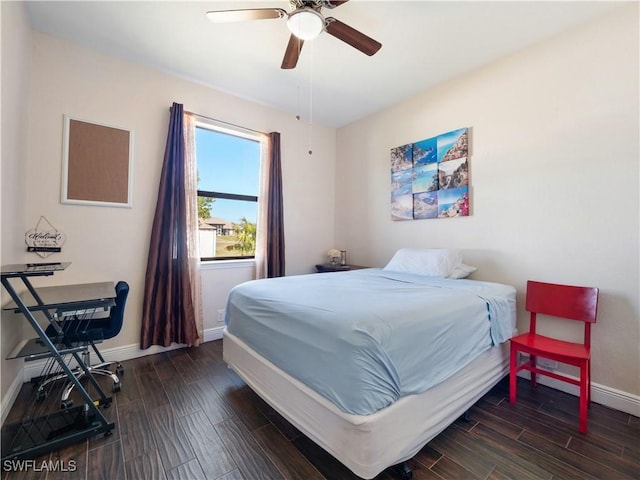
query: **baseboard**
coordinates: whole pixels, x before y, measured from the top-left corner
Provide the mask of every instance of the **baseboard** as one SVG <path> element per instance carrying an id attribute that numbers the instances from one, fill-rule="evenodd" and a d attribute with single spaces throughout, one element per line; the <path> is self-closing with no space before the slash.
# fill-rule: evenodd
<path id="1" fill-rule="evenodd" d="M 169 347 L 153 346 L 147 349 L 140 349 L 138 344 L 126 345 L 128 346 L 115 347 L 107 349 L 99 349 L 106 361 L 123 361 L 131 359 L 173 350 L 185 347 L 181 344 L 174 344 Z M 28 382 L 32 378 L 41 375 L 46 362 L 46 359 L 41 361 L 25 362 L 23 369 L 22 382 Z M 224 326 L 221 326 L 205 330 L 203 342 L 206 342 L 221 339 Z M 74 362 L 72 362 L 70 367 L 75 367 Z M 11 401 L 12 406 L 15 396 Z"/>
<path id="2" fill-rule="evenodd" d="M 204 342 L 206 342 L 214 340 L 222 339 L 223 335 L 224 325 L 220 325 L 222 326 L 212 328 L 204 331 Z"/>
<path id="3" fill-rule="evenodd" d="M 1 417 L 0 424 L 4 424 L 6 418 L 18 395 L 23 384 L 23 378 L 19 375 L 17 375 L 4 396 L 0 407 L 1 411 Z"/>
<path id="4" fill-rule="evenodd" d="M 640 396 L 636 395 L 592 382 L 591 397 L 592 401 L 607 407 L 633 415 L 640 418 Z M 575 396 L 579 396 L 579 387 L 550 377 L 538 375 L 537 382 L 548 387 L 571 394 Z M 517 374 L 523 378 L 530 379 L 530 372 L 526 371 L 522 371 Z M 576 376 L 566 375 L 569 377 L 578 380 Z"/>
<path id="5" fill-rule="evenodd" d="M 640 417 L 640 396 L 595 383 L 592 383 L 592 401 L 616 410 Z M 23 383 L 41 374 L 45 361 L 25 362 L 22 376 L 18 375 L 3 398 L 1 406 L 2 416 L 1 422 L 3 423 L 18 394 Z M 184 347 L 184 345 L 177 344 L 167 347 L 153 346 L 145 350 L 140 349 L 138 344 L 100 350 L 107 361 L 122 361 L 172 350 Z M 578 387 L 549 377 L 539 376 L 538 383 L 573 395 L 578 396 Z M 204 331 L 204 342 L 221 339 L 224 326 L 219 326 Z M 517 374 L 524 378 L 530 378 L 529 372 L 523 371 Z"/>

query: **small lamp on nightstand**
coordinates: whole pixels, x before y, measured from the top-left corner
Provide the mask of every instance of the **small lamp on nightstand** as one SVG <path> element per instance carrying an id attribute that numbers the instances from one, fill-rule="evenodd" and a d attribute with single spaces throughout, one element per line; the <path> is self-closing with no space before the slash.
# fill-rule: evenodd
<path id="1" fill-rule="evenodd" d="M 334 266 L 338 265 L 339 262 L 341 258 L 341 251 L 334 248 L 330 249 L 327 255 L 328 255 L 330 262 L 331 265 Z"/>

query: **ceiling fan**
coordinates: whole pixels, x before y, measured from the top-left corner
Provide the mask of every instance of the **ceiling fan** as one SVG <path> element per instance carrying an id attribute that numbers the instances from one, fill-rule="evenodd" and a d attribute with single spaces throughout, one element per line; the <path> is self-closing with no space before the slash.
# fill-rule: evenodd
<path id="1" fill-rule="evenodd" d="M 233 10 L 210 11 L 206 14 L 210 21 L 217 23 L 221 23 L 254 20 L 286 18 L 288 27 L 291 33 L 281 66 L 282 69 L 291 69 L 296 66 L 304 41 L 312 39 L 324 31 L 364 53 L 372 57 L 381 47 L 380 43 L 346 24 L 332 17 L 324 17 L 321 12 L 322 8 L 334 9 L 349 0 L 289 0 L 290 12 L 280 8 L 239 9 Z"/>

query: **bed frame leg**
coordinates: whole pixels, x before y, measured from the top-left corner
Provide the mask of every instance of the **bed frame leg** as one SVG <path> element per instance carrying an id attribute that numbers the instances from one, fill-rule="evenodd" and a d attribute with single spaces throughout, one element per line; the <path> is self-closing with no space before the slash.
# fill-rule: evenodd
<path id="1" fill-rule="evenodd" d="M 470 416 L 470 410 L 465 411 L 465 412 L 463 417 L 466 422 L 470 422 L 471 421 Z"/>
<path id="2" fill-rule="evenodd" d="M 392 467 L 392 471 L 397 474 L 398 478 L 401 480 L 411 480 L 412 478 L 412 471 L 409 467 L 406 462 L 403 462 L 403 463 L 396 465 Z"/>

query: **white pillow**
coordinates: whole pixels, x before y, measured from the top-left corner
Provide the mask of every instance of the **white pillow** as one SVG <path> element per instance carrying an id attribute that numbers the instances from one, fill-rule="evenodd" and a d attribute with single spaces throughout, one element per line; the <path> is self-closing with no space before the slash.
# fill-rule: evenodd
<path id="1" fill-rule="evenodd" d="M 478 269 L 472 266 L 461 263 L 461 264 L 454 266 L 452 270 L 448 276 L 448 278 L 456 279 L 460 279 L 465 278 Z"/>
<path id="2" fill-rule="evenodd" d="M 428 276 L 447 277 L 452 273 L 455 267 L 462 264 L 461 254 L 458 250 L 444 249 L 426 249 L 404 248 L 398 250 L 393 257 L 384 268 L 385 270 L 410 273 Z"/>

